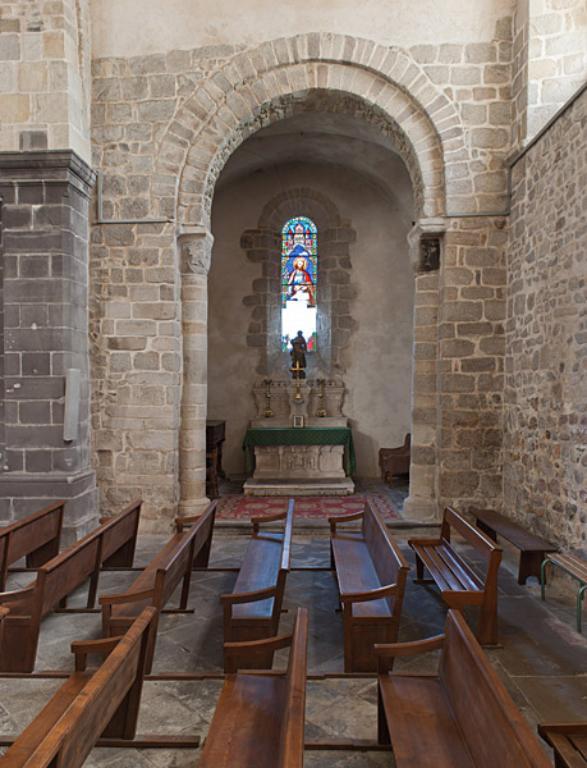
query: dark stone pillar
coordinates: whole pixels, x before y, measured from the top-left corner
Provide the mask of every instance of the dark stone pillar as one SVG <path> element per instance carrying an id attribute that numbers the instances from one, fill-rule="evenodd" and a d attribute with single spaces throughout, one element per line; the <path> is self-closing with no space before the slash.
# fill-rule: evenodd
<path id="1" fill-rule="evenodd" d="M 96 522 L 96 494 L 95 474 L 91 467 L 88 310 L 88 224 L 89 198 L 94 182 L 94 171 L 72 151 L 43 151 L 39 152 L 0 153 L 0 217 L 2 237 L 0 320 L 0 370 L 1 378 L 0 406 L 3 410 L 3 428 L 0 434 L 0 523 L 11 521 L 56 499 L 67 499 L 65 526 L 67 539 L 81 536 Z M 79 377 L 79 398 L 70 398 L 73 387 L 66 391 L 67 371 L 80 371 L 69 376 Z M 69 431 L 63 430 L 67 402 Z"/>

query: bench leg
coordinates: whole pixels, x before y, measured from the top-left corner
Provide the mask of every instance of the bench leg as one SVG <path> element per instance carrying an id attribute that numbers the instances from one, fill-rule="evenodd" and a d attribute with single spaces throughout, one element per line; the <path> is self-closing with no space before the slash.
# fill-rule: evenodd
<path id="1" fill-rule="evenodd" d="M 497 618 L 497 600 L 490 599 L 481 605 L 479 623 L 477 636 L 480 644 L 484 646 L 498 645 Z"/>
<path id="2" fill-rule="evenodd" d="M 545 598 L 546 574 L 546 567 L 549 562 L 548 559 L 543 559 L 540 568 L 540 576 L 541 594 L 541 598 L 544 602 Z"/>
<path id="3" fill-rule="evenodd" d="M 384 707 L 379 686 L 378 684 L 378 708 L 377 731 L 377 738 L 378 744 L 385 745 L 391 744 L 391 740 Z"/>
<path id="4" fill-rule="evenodd" d="M 422 561 L 418 555 L 416 555 L 416 572 L 417 580 L 421 582 L 424 578 L 424 566 Z"/>
<path id="5" fill-rule="evenodd" d="M 577 619 L 577 629 L 579 633 L 582 633 L 582 611 L 584 595 L 587 590 L 587 584 L 581 584 L 578 590 L 577 595 L 576 615 Z"/>
<path id="6" fill-rule="evenodd" d="M 521 552 L 520 559 L 518 577 L 518 584 L 525 585 L 528 578 L 534 576 L 539 581 L 541 581 L 541 567 L 544 557 L 544 553 L 540 551 L 536 552 Z"/>

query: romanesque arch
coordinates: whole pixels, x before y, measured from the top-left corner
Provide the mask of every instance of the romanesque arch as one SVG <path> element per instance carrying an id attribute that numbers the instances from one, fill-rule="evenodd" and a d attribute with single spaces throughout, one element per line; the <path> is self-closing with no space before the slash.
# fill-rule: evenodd
<path id="1" fill-rule="evenodd" d="M 180 104 L 160 144 L 153 205 L 155 212 L 174 211 L 178 225 L 178 246 L 182 279 L 183 381 L 180 440 L 180 467 L 182 510 L 187 513 L 200 507 L 204 499 L 205 475 L 204 435 L 207 390 L 206 353 L 207 273 L 210 263 L 213 238 L 210 231 L 210 213 L 216 180 L 230 155 L 250 134 L 293 113 L 310 93 L 341 94 L 348 99 L 347 108 L 360 109 L 394 137 L 394 148 L 401 154 L 412 178 L 419 219 L 436 222 L 446 213 L 447 205 L 459 206 L 458 188 L 452 189 L 450 167 L 471 163 L 461 122 L 455 106 L 429 79 L 409 55 L 397 48 L 387 48 L 366 40 L 328 34 L 310 34 L 268 42 L 253 50 L 240 53 L 203 82 L 191 97 Z M 339 109 L 344 109 L 344 98 L 338 100 Z M 432 229 L 423 225 L 428 235 Z"/>

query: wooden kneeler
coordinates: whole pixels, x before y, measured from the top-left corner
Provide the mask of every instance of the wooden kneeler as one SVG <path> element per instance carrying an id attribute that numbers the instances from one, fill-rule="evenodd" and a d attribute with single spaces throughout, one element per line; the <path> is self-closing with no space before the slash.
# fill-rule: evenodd
<path id="1" fill-rule="evenodd" d="M 138 715 L 145 671 L 146 652 L 157 611 L 151 607 L 144 610 L 123 637 L 71 643 L 75 658 L 75 671 L 55 694 L 28 727 L 15 739 L 0 739 L 0 745 L 12 744 L 1 760 L 2 768 L 76 768 L 81 767 L 94 746 L 127 747 L 198 747 L 199 739 L 183 740 L 180 744 L 176 738 L 151 736 L 135 739 Z M 94 654 L 107 657 L 95 672 L 86 672 L 87 657 Z"/>

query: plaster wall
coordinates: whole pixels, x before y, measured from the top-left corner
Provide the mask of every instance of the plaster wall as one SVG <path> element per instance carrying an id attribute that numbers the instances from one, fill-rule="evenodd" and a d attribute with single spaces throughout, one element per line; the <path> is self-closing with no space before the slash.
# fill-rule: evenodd
<path id="1" fill-rule="evenodd" d="M 345 354 L 346 414 L 351 420 L 356 444 L 359 476 L 378 476 L 377 456 L 379 448 L 399 444 L 410 425 L 410 407 L 414 277 L 408 258 L 406 236 L 411 224 L 411 192 L 407 173 L 400 161 L 395 160 L 394 194 L 389 193 L 369 178 L 351 169 L 323 164 L 292 164 L 245 176 L 219 189 L 215 198 L 212 221 L 215 240 L 209 279 L 208 395 L 208 419 L 226 419 L 227 427 L 224 467 L 229 474 L 243 474 L 244 466 L 241 444 L 248 422 L 255 414 L 252 391 L 256 378 L 257 352 L 245 344 L 251 309 L 241 301 L 250 292 L 253 281 L 261 276 L 261 265 L 249 263 L 239 243 L 244 230 L 256 225 L 263 207 L 282 188 L 309 187 L 327 196 L 338 208 L 342 218 L 348 220 L 357 233 L 356 242 L 351 245 L 352 283 L 356 288 L 356 298 L 351 301 L 351 314 L 357 325 Z"/>
<path id="2" fill-rule="evenodd" d="M 178 49 L 223 45 L 251 46 L 275 38 L 310 32 L 329 32 L 355 35 L 388 45 L 408 46 L 423 44 L 484 42 L 492 39 L 497 20 L 512 13 L 515 0 L 488 0 L 464 3 L 460 0 L 393 0 L 369 0 L 360 7 L 352 0 L 323 0 L 319 3 L 309 4 L 300 0 L 294 0 L 277 6 L 269 0 L 255 0 L 239 6 L 232 0 L 135 0 L 92 0 L 93 47 L 95 57 L 147 55 Z"/>

